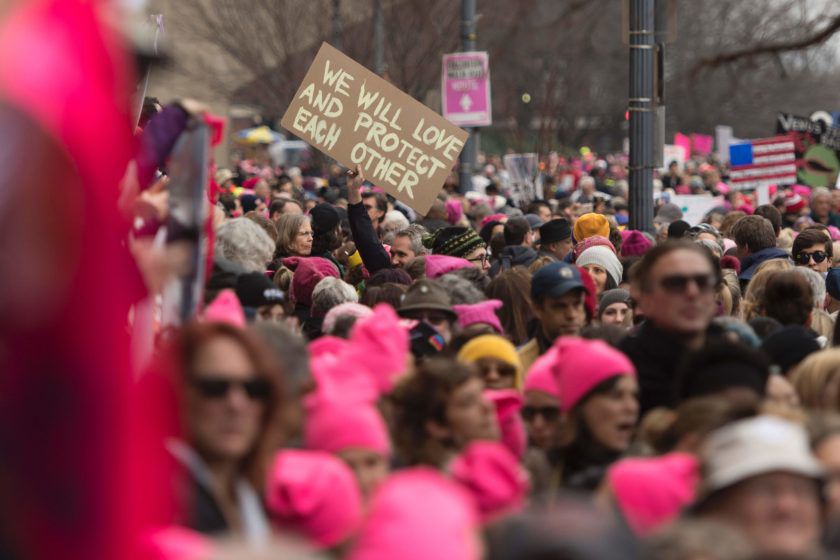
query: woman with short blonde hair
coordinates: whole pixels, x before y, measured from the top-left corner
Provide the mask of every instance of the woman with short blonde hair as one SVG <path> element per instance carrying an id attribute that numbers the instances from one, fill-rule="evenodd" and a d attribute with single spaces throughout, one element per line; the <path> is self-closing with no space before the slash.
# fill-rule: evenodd
<path id="1" fill-rule="evenodd" d="M 821 351 L 808 356 L 795 370 L 792 376 L 791 381 L 799 396 L 802 406 L 809 410 L 832 411 L 840 411 L 840 349 L 835 348 Z"/>

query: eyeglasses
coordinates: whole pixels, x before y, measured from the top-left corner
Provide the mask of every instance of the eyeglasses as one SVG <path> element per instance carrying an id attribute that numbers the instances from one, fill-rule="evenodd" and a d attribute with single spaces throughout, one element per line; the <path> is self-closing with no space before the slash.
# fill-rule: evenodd
<path id="1" fill-rule="evenodd" d="M 303 237 L 314 237 L 314 232 L 311 230 L 307 231 L 304 231 L 300 232 L 299 231 L 297 235 Z"/>
<path id="2" fill-rule="evenodd" d="M 475 257 L 470 259 L 465 259 L 471 263 L 475 263 L 483 265 L 487 262 L 488 258 L 489 258 L 487 254 L 485 254 L 479 257 Z"/>
<path id="3" fill-rule="evenodd" d="M 673 275 L 664 277 L 660 281 L 660 286 L 667 292 L 673 294 L 680 294 L 685 292 L 690 283 L 695 283 L 699 292 L 709 292 L 713 290 L 717 283 L 717 279 L 715 275 L 711 274 L 698 274 L 696 275 Z"/>
<path id="4" fill-rule="evenodd" d="M 559 417 L 560 412 L 559 407 L 553 406 L 538 407 L 526 406 L 521 409 L 521 416 L 526 421 L 533 421 L 537 416 L 541 416 L 547 422 L 555 422 Z"/>
<path id="5" fill-rule="evenodd" d="M 241 381 L 232 380 L 221 377 L 209 377 L 205 378 L 193 378 L 192 383 L 204 397 L 208 398 L 217 399 L 222 398 L 228 395 L 232 387 L 236 386 L 242 389 L 251 400 L 266 400 L 270 393 L 270 386 L 267 381 L 260 379 Z"/>
<path id="6" fill-rule="evenodd" d="M 796 263 L 803 266 L 809 264 L 809 262 L 813 257 L 813 261 L 817 264 L 821 263 L 827 259 L 828 257 L 827 253 L 823 251 L 815 251 L 810 253 L 806 252 L 802 252 L 797 254 L 795 258 Z"/>
<path id="7" fill-rule="evenodd" d="M 482 377 L 488 377 L 494 370 L 501 377 L 514 377 L 516 373 L 516 368 L 508 365 L 500 364 L 479 364 L 479 369 L 481 373 Z"/>

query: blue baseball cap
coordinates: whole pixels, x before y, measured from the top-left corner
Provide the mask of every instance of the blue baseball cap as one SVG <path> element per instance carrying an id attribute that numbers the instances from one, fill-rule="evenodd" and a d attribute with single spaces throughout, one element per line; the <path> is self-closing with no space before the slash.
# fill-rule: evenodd
<path id="1" fill-rule="evenodd" d="M 544 266 L 537 271 L 532 278 L 531 289 L 531 296 L 533 300 L 539 300 L 547 297 L 558 298 L 575 289 L 586 289 L 581 277 L 580 271 L 574 266 L 564 262 L 555 262 Z"/>

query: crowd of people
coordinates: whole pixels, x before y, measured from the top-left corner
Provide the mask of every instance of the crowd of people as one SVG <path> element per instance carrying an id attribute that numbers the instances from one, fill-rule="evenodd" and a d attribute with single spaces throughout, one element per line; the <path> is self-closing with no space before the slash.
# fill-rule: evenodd
<path id="1" fill-rule="evenodd" d="M 656 182 L 655 232 L 628 228 L 627 187 L 620 159 L 587 152 L 583 158 L 546 157 L 541 166 L 544 198 L 516 208 L 500 159 L 489 157 L 467 192 L 460 192 L 454 173 L 424 217 L 364 180 L 364 170 L 332 168 L 325 176 L 243 160 L 215 172 L 214 259 L 205 289 L 206 305 L 196 320 L 176 330 L 165 345 L 182 392 L 184 434 L 168 443 L 190 486 L 179 523 L 208 537 L 235 536 L 253 544 L 292 534 L 328 556 L 355 558 L 546 558 L 565 550 L 570 558 L 819 558 L 835 551 L 840 508 L 840 354 L 835 324 L 840 302 L 840 278 L 832 267 L 840 252 L 838 191 L 800 186 L 773 187 L 771 205 L 726 184 L 726 169 L 711 161 L 671 167 Z M 724 201 L 698 224 L 688 224 L 670 197 L 677 193 L 714 194 Z"/>

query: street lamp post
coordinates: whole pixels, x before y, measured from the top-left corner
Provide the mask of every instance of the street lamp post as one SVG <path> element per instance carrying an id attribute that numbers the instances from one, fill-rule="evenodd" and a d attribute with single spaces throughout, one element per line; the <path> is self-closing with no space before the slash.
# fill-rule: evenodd
<path id="1" fill-rule="evenodd" d="M 654 109 L 655 0 L 630 0 L 629 27 L 630 58 L 629 93 L 630 146 L 629 159 L 629 196 L 630 228 L 651 232 L 653 227 Z"/>

